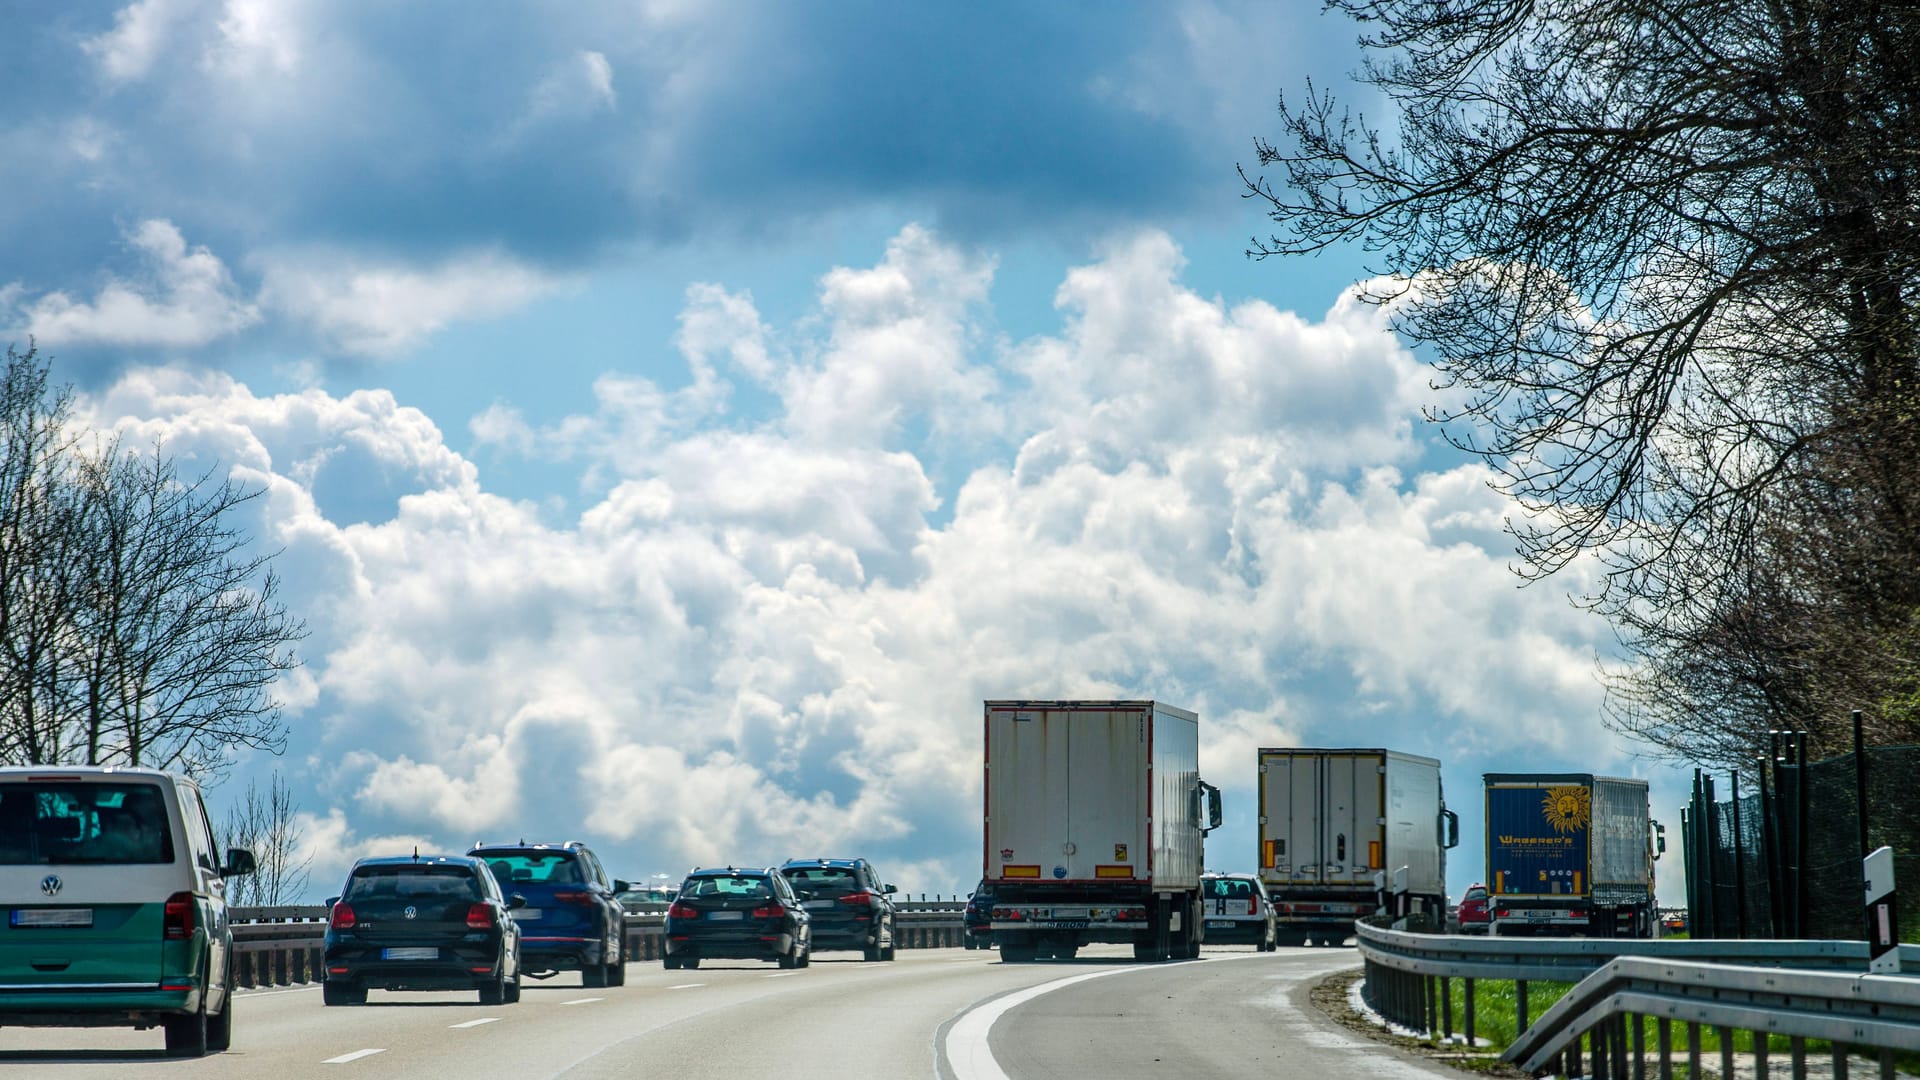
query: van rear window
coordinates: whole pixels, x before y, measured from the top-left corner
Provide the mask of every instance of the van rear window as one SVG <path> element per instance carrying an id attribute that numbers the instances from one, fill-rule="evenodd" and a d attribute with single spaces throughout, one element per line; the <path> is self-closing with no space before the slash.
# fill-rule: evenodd
<path id="1" fill-rule="evenodd" d="M 0 865 L 71 864 L 161 864 L 174 862 L 175 854 L 165 801 L 158 786 L 150 783 L 91 783 L 67 781 L 0 782 Z"/>

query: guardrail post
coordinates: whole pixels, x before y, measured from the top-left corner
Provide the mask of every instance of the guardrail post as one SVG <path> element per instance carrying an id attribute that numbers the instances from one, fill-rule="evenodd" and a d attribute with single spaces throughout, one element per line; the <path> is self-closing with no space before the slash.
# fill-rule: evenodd
<path id="1" fill-rule="evenodd" d="M 1517 1025 L 1516 1030 L 1516 1036 L 1531 1026 L 1530 1013 L 1530 1000 L 1527 980 L 1517 980 L 1515 984 Z"/>
<path id="2" fill-rule="evenodd" d="M 1878 1054 L 1879 1072 L 1881 1080 L 1894 1080 L 1896 1074 L 1894 1064 L 1894 1052 L 1891 1048 L 1881 1047 Z"/>
<path id="3" fill-rule="evenodd" d="M 1769 1053 L 1770 1049 L 1765 1032 L 1755 1031 L 1753 1035 L 1753 1052 L 1756 1080 L 1766 1080 L 1769 1076 Z"/>
<path id="4" fill-rule="evenodd" d="M 1630 1025 L 1631 1069 L 1633 1080 L 1645 1080 L 1646 1073 L 1645 1064 L 1645 1032 L 1644 1017 L 1630 1013 L 1627 1019 Z"/>
<path id="5" fill-rule="evenodd" d="M 1609 1039 L 1612 1052 L 1613 1062 L 1612 1074 L 1616 1080 L 1628 1080 L 1629 1075 L 1628 1060 L 1628 1024 L 1630 1014 L 1615 1017 L 1610 1025 Z"/>
<path id="6" fill-rule="evenodd" d="M 1446 1040 L 1451 1041 L 1454 1033 L 1453 1028 L 1453 1011 L 1451 993 L 1451 978 L 1443 976 L 1440 980 L 1440 995 L 1442 1007 L 1442 1033 Z"/>
<path id="7" fill-rule="evenodd" d="M 1729 1077 L 1734 1076 L 1734 1030 L 1728 1027 L 1717 1027 L 1715 1031 L 1721 1047 L 1720 1051 L 1722 1075 Z"/>
<path id="8" fill-rule="evenodd" d="M 1420 975 L 1422 1026 L 1430 1041 L 1434 1032 L 1438 1029 L 1438 1005 L 1435 982 L 1431 976 Z"/>
<path id="9" fill-rule="evenodd" d="M 1798 1036 L 1792 1036 L 1789 1041 L 1792 1072 L 1793 1080 L 1803 1080 L 1806 1076 L 1805 1043 L 1804 1037 Z M 1760 1033 L 1756 1032 L 1756 1038 Z"/>
<path id="10" fill-rule="evenodd" d="M 1476 1036 L 1475 979 L 1467 978 L 1465 982 L 1464 1005 L 1465 1034 L 1468 1045 L 1475 1045 Z"/>
<path id="11" fill-rule="evenodd" d="M 1832 1060 L 1834 1080 L 1848 1080 L 1849 1074 L 1849 1063 L 1848 1059 L 1850 1047 L 1846 1044 L 1837 1042 L 1832 1044 Z"/>
<path id="12" fill-rule="evenodd" d="M 1658 1056 L 1658 1080 L 1672 1080 L 1672 1020 L 1667 1017 L 1659 1017 L 1656 1026 L 1656 1037 Z"/>
<path id="13" fill-rule="evenodd" d="M 1571 1077 L 1585 1076 L 1582 1058 L 1582 1034 L 1576 1033 L 1570 1041 L 1567 1051 L 1567 1067 L 1564 1075 Z"/>

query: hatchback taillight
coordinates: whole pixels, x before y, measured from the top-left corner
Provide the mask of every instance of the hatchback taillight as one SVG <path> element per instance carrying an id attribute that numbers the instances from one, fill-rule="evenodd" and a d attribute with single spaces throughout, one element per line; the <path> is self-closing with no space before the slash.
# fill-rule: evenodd
<path id="1" fill-rule="evenodd" d="M 700 913 L 698 909 L 689 904 L 675 903 L 670 906 L 668 913 L 668 917 L 679 919 L 697 919 Z"/>
<path id="2" fill-rule="evenodd" d="M 344 902 L 337 902 L 333 907 L 330 914 L 329 924 L 332 929 L 341 930 L 353 928 L 358 921 L 352 908 Z"/>
<path id="3" fill-rule="evenodd" d="M 775 904 L 754 909 L 751 914 L 755 918 L 778 918 L 785 916 L 785 907 Z"/>
<path id="4" fill-rule="evenodd" d="M 194 898 L 192 893 L 183 891 L 172 894 L 165 902 L 163 916 L 163 940 L 189 940 L 193 935 L 196 927 Z"/>
<path id="5" fill-rule="evenodd" d="M 871 906 L 873 902 L 873 892 L 863 891 L 849 893 L 838 898 L 838 903 L 862 906 Z"/>
<path id="6" fill-rule="evenodd" d="M 483 902 L 471 904 L 466 916 L 466 924 L 470 929 L 481 930 L 492 929 L 496 924 L 495 917 L 491 905 Z"/>

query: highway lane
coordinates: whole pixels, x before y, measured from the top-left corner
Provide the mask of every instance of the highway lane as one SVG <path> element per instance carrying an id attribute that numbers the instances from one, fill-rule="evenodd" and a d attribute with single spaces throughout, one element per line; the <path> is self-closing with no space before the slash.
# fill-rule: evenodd
<path id="1" fill-rule="evenodd" d="M 366 1008 L 324 1008 L 315 988 L 247 992 L 238 1000 L 233 1051 L 192 1062 L 161 1057 L 159 1033 L 110 1029 L 0 1029 L 0 1071 L 58 1078 L 184 1076 L 217 1078 L 554 1077 L 569 1080 L 666 1075 L 679 1078 L 752 1074 L 843 1079 L 851 1070 L 874 1076 L 998 1080 L 976 1068 L 983 1061 L 1014 1080 L 1062 1076 L 1242 1076 L 1247 1063 L 1319 1076 L 1450 1076 L 1344 1033 L 1305 1004 L 1305 988 L 1320 975 L 1355 962 L 1351 950 L 1288 949 L 1272 954 L 1210 949 L 1202 962 L 1136 966 L 1123 949 L 1089 949 L 1074 962 L 1006 965 L 993 954 L 952 949 L 902 951 L 894 964 L 862 964 L 855 954 L 825 954 L 801 972 L 742 962 L 669 972 L 657 964 L 631 964 L 626 987 L 584 989 L 573 974 L 529 985 L 519 1005 L 483 1008 L 472 994 L 373 993 Z M 979 1022 L 1023 993 L 1033 992 L 985 1027 Z M 1096 977 L 1050 989 L 1048 985 L 1085 974 Z"/>

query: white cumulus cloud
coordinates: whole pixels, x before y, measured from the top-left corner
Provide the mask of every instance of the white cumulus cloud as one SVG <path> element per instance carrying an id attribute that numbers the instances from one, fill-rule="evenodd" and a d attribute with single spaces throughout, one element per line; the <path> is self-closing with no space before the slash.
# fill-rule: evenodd
<path id="1" fill-rule="evenodd" d="M 205 246 L 189 246 L 180 230 L 167 219 L 150 219 L 140 222 L 125 238 L 141 264 L 138 276 L 109 278 L 90 300 L 73 298 L 63 291 L 48 292 L 25 304 L 16 314 L 20 330 L 47 345 L 94 344 L 188 348 L 202 346 L 248 328 L 261 320 L 258 306 L 242 297 L 225 264 Z"/>

